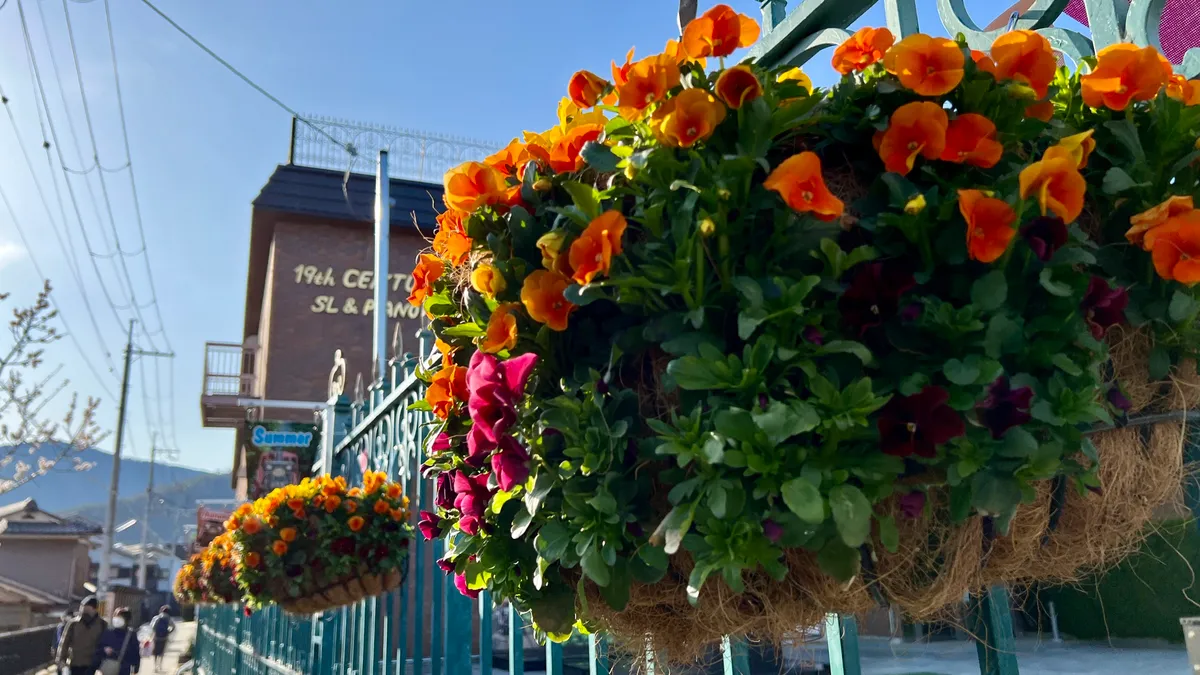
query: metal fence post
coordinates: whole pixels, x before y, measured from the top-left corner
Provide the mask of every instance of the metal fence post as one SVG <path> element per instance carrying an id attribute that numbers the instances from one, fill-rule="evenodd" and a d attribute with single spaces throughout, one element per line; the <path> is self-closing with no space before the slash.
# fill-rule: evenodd
<path id="1" fill-rule="evenodd" d="M 977 650 L 981 675 L 1020 675 L 1015 649 L 1010 602 L 1008 592 L 1004 586 L 996 586 L 972 598 L 970 626 L 977 640 Z"/>
<path id="2" fill-rule="evenodd" d="M 843 616 L 831 613 L 826 616 L 826 638 L 829 654 L 831 675 L 861 675 L 862 671 L 860 662 L 859 653 L 857 622 L 853 616 Z"/>

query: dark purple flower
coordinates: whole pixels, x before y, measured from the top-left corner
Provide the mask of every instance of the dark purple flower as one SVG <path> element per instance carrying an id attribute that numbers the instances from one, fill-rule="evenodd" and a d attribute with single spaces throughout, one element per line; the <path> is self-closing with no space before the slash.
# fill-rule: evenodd
<path id="1" fill-rule="evenodd" d="M 766 538 L 773 543 L 777 543 L 782 537 L 784 533 L 782 526 L 772 520 L 768 519 L 762 522 L 763 533 Z"/>
<path id="2" fill-rule="evenodd" d="M 454 475 L 454 483 L 455 496 L 453 505 L 465 517 L 469 516 L 482 517 L 494 491 L 487 487 L 489 473 L 483 473 L 468 477 L 465 473 L 459 472 Z"/>
<path id="3" fill-rule="evenodd" d="M 288 577 L 295 578 L 303 575 L 304 571 L 304 567 L 300 565 L 290 565 L 285 568 L 285 572 Z"/>
<path id="4" fill-rule="evenodd" d="M 427 541 L 437 538 L 440 534 L 442 518 L 434 513 L 428 511 L 422 510 L 419 514 L 418 528 Z"/>
<path id="5" fill-rule="evenodd" d="M 499 438 L 515 421 L 515 405 L 522 397 L 529 377 L 538 360 L 538 355 L 530 353 L 501 362 L 491 355 L 479 351 L 473 355 L 467 370 L 468 407 L 471 418 L 483 437 L 496 444 Z"/>
<path id="6" fill-rule="evenodd" d="M 1043 216 L 1034 219 L 1021 230 L 1021 234 L 1035 255 L 1043 262 L 1050 260 L 1057 251 L 1068 242 L 1068 229 L 1064 222 L 1059 218 L 1052 216 Z"/>
<path id="7" fill-rule="evenodd" d="M 822 346 L 824 342 L 824 337 L 820 329 L 815 326 L 807 326 L 802 332 L 802 338 L 813 345 Z"/>
<path id="8" fill-rule="evenodd" d="M 926 493 L 914 491 L 901 496 L 899 499 L 899 504 L 901 512 L 904 516 L 910 519 L 914 519 L 918 518 L 922 515 L 926 501 Z"/>
<path id="9" fill-rule="evenodd" d="M 1001 376 L 988 387 L 986 398 L 975 407 L 980 423 L 991 431 L 993 439 L 1000 440 L 1009 429 L 1027 423 L 1031 418 L 1029 411 L 1034 394 L 1033 390 L 1029 386 L 1012 389 L 1009 377 Z"/>
<path id="10" fill-rule="evenodd" d="M 923 308 L 921 304 L 916 302 L 906 305 L 899 313 L 899 317 L 903 322 L 910 323 L 915 321 L 920 318 Z"/>
<path id="11" fill-rule="evenodd" d="M 1116 409 L 1127 413 L 1132 407 L 1132 403 L 1123 393 L 1117 385 L 1113 385 L 1109 390 L 1107 394 L 1107 402 Z"/>
<path id="12" fill-rule="evenodd" d="M 852 274 L 849 285 L 840 298 L 838 304 L 844 323 L 861 336 L 872 328 L 877 327 L 897 313 L 901 296 L 916 284 L 913 276 L 896 265 L 879 262 L 872 262 L 856 266 Z"/>
<path id="13" fill-rule="evenodd" d="M 443 558 L 436 559 L 436 564 L 441 570 L 447 574 L 452 574 L 455 569 L 455 565 L 453 561 Z"/>
<path id="14" fill-rule="evenodd" d="M 626 524 L 626 532 L 636 538 L 640 538 L 646 535 L 644 529 L 638 522 L 630 522 Z"/>
<path id="15" fill-rule="evenodd" d="M 436 479 L 434 505 L 440 508 L 448 510 L 454 506 L 455 492 L 453 485 L 453 477 L 456 472 L 438 474 Z"/>
<path id="16" fill-rule="evenodd" d="M 769 397 L 765 394 L 759 394 L 757 398 L 759 408 L 765 411 L 769 407 L 770 401 Z"/>
<path id="17" fill-rule="evenodd" d="M 1087 291 L 1081 303 L 1081 309 L 1088 322 L 1093 338 L 1102 339 L 1106 330 L 1112 326 L 1126 323 L 1125 311 L 1129 301 L 1126 290 L 1122 288 L 1112 288 L 1105 279 L 1094 275 L 1090 281 Z"/>
<path id="18" fill-rule="evenodd" d="M 431 454 L 438 454 L 450 449 L 453 445 L 451 437 L 447 432 L 443 431 L 432 442 L 430 449 Z"/>
<path id="19" fill-rule="evenodd" d="M 523 484 L 528 477 L 530 472 L 529 466 L 530 456 L 517 440 L 509 434 L 500 438 L 499 451 L 492 456 L 491 461 L 492 468 L 497 477 L 499 488 L 504 491 L 508 491 L 519 485 Z"/>
<path id="20" fill-rule="evenodd" d="M 456 574 L 454 580 L 455 586 L 460 593 L 466 597 L 474 599 L 478 598 L 480 591 L 469 589 L 468 586 L 467 581 L 464 574 Z"/>
<path id="21" fill-rule="evenodd" d="M 935 386 L 929 386 L 913 396 L 894 396 L 880 411 L 877 425 L 881 439 L 881 448 L 885 454 L 901 457 L 918 456 L 928 458 L 936 457 L 936 447 L 965 433 L 965 425 L 959 414 L 947 405 L 949 394 L 945 389 Z"/>
<path id="22" fill-rule="evenodd" d="M 334 554 L 344 556 L 353 555 L 355 548 L 355 543 L 353 539 L 349 537 L 341 537 L 332 542 L 330 548 Z"/>

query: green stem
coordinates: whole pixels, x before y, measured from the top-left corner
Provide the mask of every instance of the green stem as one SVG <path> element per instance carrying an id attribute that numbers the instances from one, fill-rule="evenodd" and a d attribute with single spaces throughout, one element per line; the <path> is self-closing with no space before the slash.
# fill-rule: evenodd
<path id="1" fill-rule="evenodd" d="M 697 306 L 703 306 L 704 301 L 705 281 L 705 262 L 706 258 L 702 238 L 700 235 L 695 237 L 695 252 L 694 256 L 696 260 L 695 271 L 695 279 Z"/>
<path id="2" fill-rule="evenodd" d="M 726 291 L 730 290 L 731 284 L 731 261 L 729 253 L 730 249 L 730 244 L 728 234 L 721 233 L 718 239 L 718 257 L 720 261 L 721 271 L 721 280 L 722 290 Z"/>

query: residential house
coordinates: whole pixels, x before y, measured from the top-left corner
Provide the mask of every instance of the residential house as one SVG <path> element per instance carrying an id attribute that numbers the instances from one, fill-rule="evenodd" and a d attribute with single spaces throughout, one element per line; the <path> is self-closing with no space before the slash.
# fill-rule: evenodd
<path id="1" fill-rule="evenodd" d="M 100 526 L 82 519 L 62 517 L 42 511 L 32 498 L 0 508 L 0 631 L 25 628 L 51 621 L 87 594 L 84 584 L 88 581 L 90 538 L 103 532 Z"/>

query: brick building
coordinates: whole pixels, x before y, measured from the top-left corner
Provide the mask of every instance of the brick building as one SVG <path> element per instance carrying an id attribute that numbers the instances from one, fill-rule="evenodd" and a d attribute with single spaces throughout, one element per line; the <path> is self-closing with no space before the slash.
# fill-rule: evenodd
<path id="1" fill-rule="evenodd" d="M 375 176 L 288 164 L 278 166 L 253 202 L 243 328 L 241 340 L 207 343 L 201 409 L 204 426 L 236 428 L 233 481 L 239 499 L 254 493 L 255 469 L 247 459 L 255 422 L 313 423 L 313 411 L 326 401 L 335 351 L 340 349 L 345 360 L 348 393 L 361 375 L 365 385 L 371 383 L 374 311 L 373 228 Z M 398 333 L 404 351 L 416 351 L 415 334 L 423 326 L 420 311 L 407 303 L 415 259 L 432 236 L 437 212 L 442 208 L 440 184 L 392 178 L 389 292 L 388 297 L 389 337 Z"/>

